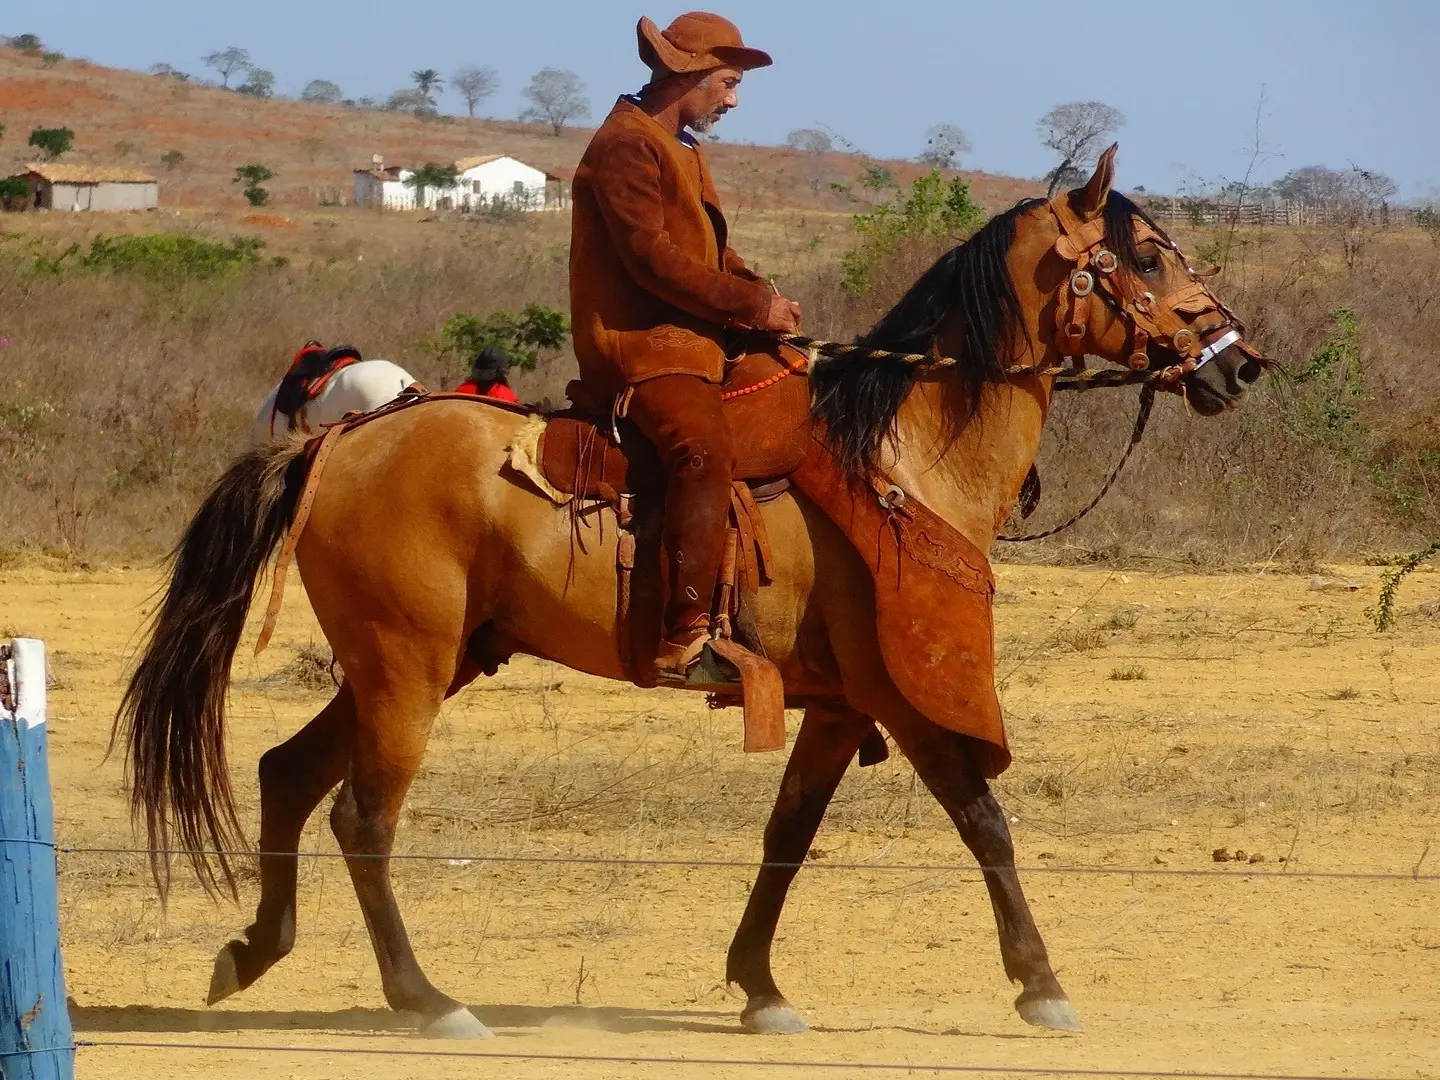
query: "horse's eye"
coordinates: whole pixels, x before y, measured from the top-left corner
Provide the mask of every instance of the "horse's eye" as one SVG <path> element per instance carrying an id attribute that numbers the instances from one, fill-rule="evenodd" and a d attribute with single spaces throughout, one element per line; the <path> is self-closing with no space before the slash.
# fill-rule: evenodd
<path id="1" fill-rule="evenodd" d="M 1158 256 L 1150 255 L 1139 257 L 1139 267 L 1142 273 L 1149 274 L 1157 272 L 1160 267 L 1160 261 Z"/>

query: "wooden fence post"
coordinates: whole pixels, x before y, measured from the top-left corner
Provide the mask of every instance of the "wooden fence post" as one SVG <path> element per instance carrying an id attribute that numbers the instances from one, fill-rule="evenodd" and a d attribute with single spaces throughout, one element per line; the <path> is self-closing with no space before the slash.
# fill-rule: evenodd
<path id="1" fill-rule="evenodd" d="M 43 642 L 32 639 L 18 639 L 0 646 L 0 1076 L 5 1080 L 74 1080 L 74 1046 L 60 951 L 56 856 L 53 817 L 46 750 L 46 668 Z"/>

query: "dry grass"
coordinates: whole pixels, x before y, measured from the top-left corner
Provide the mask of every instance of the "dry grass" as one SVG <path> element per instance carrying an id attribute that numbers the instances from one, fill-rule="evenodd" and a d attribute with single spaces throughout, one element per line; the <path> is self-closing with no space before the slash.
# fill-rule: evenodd
<path id="1" fill-rule="evenodd" d="M 151 554 L 169 545 L 204 489 L 239 446 L 252 412 L 301 342 L 313 337 L 397 361 L 435 388 L 457 381 L 424 345 L 452 313 L 516 309 L 530 301 L 566 308 L 568 223 L 564 215 L 540 214 L 509 221 L 312 208 L 318 187 L 377 148 L 394 158 L 450 156 L 478 140 L 558 169 L 579 155 L 585 131 L 555 139 L 518 125 L 463 121 L 449 124 L 245 97 L 67 61 L 55 67 L 0 49 L 0 78 L 16 127 L 71 118 L 82 100 L 101 111 L 80 128 L 78 160 L 98 157 L 122 134 L 144 155 L 162 152 L 168 124 L 200 141 L 185 152 L 195 171 L 180 200 L 209 204 L 150 215 L 7 215 L 0 250 L 0 310 L 8 345 L 0 355 L 0 494 L 13 522 L 0 550 L 1 567 L 19 550 Z M 1095 513 L 1055 539 L 1006 551 L 1004 558 L 1048 562 L 1142 562 L 1161 569 L 1215 568 L 1259 561 L 1310 571 L 1327 558 L 1412 547 L 1440 530 L 1434 491 L 1440 480 L 1440 372 L 1432 358 L 1440 332 L 1440 248 L 1413 227 L 1356 238 L 1311 229 L 1179 232 L 1198 262 L 1224 261 L 1215 289 L 1251 320 L 1255 343 L 1282 362 L 1237 413 L 1206 420 L 1165 399 L 1128 471 Z M 874 295 L 852 298 L 839 290 L 838 257 L 852 240 L 847 199 L 816 196 L 787 151 L 718 145 L 712 151 L 735 224 L 736 245 L 802 303 L 812 332 L 842 339 L 868 326 L 936 256 L 938 245 L 916 245 L 882 268 Z M 86 250 L 96 232 L 176 231 L 223 242 L 237 235 L 265 240 L 264 262 L 219 280 L 166 283 L 77 272 L 70 258 L 57 273 L 35 272 L 35 258 L 56 258 L 73 243 Z M 1132 420 L 1126 393 L 1060 397 L 1039 460 L 1047 495 L 1032 527 L 1059 521 L 1096 490 L 1122 448 Z M 234 201 L 225 160 L 206 142 L 220 132 L 240 158 L 263 146 L 278 157 L 280 210 L 254 214 Z M 1354 353 L 1323 377 L 1302 378 L 1313 358 L 1336 340 L 1338 309 L 1355 313 Z M 1067 632 L 1059 647 L 1086 651 L 1108 633 L 1135 633 L 1139 612 L 1118 612 Z M 526 397 L 559 401 L 575 365 L 568 354 L 518 382 Z M 975 193 L 992 208 L 1030 190 L 979 178 Z M 825 165 L 839 179 L 850 179 L 857 162 L 838 156 Z"/>
<path id="2" fill-rule="evenodd" d="M 284 681 L 302 689 L 321 692 L 332 692 L 336 686 L 339 675 L 338 668 L 334 667 L 334 658 L 329 647 L 311 640 L 295 649 L 294 657 L 281 673 Z"/>
<path id="3" fill-rule="evenodd" d="M 521 221 L 437 220 L 337 210 L 296 215 L 300 228 L 273 230 L 222 212 L 185 213 L 164 225 L 203 238 L 262 237 L 268 261 L 223 278 L 174 284 L 72 271 L 35 273 L 33 264 L 118 223 L 23 214 L 10 220 L 25 231 L 0 245 L 0 303 L 6 310 L 5 382 L 0 385 L 0 496 L 15 512 L 5 548 L 150 553 L 165 547 L 242 440 L 252 412 L 299 344 L 309 338 L 357 343 L 366 354 L 396 360 L 431 386 L 453 385 L 460 371 L 445 368 L 424 345 L 451 313 L 517 309 L 529 300 L 566 307 L 566 223 L 548 214 Z M 1354 271 L 1325 258 L 1324 236 L 1292 236 L 1266 256 L 1280 262 L 1218 286 L 1255 318 L 1257 339 L 1290 370 L 1269 375 L 1239 412 L 1212 420 L 1187 416 L 1180 401 L 1162 401 L 1144 448 L 1099 510 L 1070 532 L 1005 557 L 1041 561 L 1147 560 L 1155 566 L 1212 568 L 1262 560 L 1307 570 L 1334 556 L 1412 546 L 1440 526 L 1432 492 L 1440 449 L 1433 409 L 1440 387 L 1430 351 L 1440 336 L 1440 306 L 1423 303 L 1417 291 L 1440 280 L 1440 253 L 1419 233 L 1397 232 L 1376 239 L 1370 260 Z M 863 327 L 921 270 L 930 253 L 912 252 L 897 260 L 876 296 L 844 300 L 834 262 L 848 238 L 842 214 L 755 211 L 739 239 L 800 298 L 816 331 L 841 338 Z M 1121 447 L 1130 421 L 1123 393 L 1060 399 L 1039 460 L 1048 493 L 1036 523 L 1061 517 L 1098 485 Z M 1296 383 L 1291 376 L 1336 336 L 1335 309 L 1357 313 L 1357 350 L 1347 381 Z M 559 401 L 575 367 L 569 354 L 518 381 L 530 398 Z M 1083 651 L 1095 633 L 1132 632 L 1142 613 L 1116 610 L 1060 643 Z M 122 230 L 155 229 L 155 220 L 119 219 Z"/>

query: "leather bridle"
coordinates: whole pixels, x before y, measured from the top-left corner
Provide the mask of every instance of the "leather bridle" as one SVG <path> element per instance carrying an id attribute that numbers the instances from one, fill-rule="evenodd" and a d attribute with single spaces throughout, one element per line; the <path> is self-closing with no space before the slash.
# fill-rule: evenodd
<path id="1" fill-rule="evenodd" d="M 1054 345 L 1063 357 L 1078 365 L 1086 354 L 1098 355 L 1096 305 L 1107 304 L 1129 328 L 1129 354 L 1124 362 L 1132 371 L 1149 371 L 1153 365 L 1147 348 L 1152 339 L 1175 353 L 1180 362 L 1165 368 L 1161 388 L 1177 390 L 1181 379 L 1199 369 L 1233 345 L 1258 364 L 1267 361 L 1244 340 L 1245 325 L 1208 287 L 1172 239 L 1140 217 L 1135 219 L 1139 242 L 1152 241 L 1173 252 L 1185 267 L 1190 280 L 1159 299 L 1143 288 L 1116 254 L 1105 246 L 1104 215 L 1084 221 L 1073 211 L 1067 192 L 1049 201 L 1048 208 L 1060 231 L 1053 250 L 1070 266 L 1067 285 L 1057 303 Z M 1220 315 L 1222 323 L 1199 332 L 1191 325 L 1208 314 Z"/>

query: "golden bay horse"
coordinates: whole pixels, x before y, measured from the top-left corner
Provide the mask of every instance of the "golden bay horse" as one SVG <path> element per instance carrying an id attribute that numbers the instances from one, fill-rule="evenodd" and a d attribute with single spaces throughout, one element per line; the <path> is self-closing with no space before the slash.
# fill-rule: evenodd
<path id="1" fill-rule="evenodd" d="M 442 701 L 516 652 L 539 656 L 600 677 L 625 678 L 617 643 L 615 529 L 572 552 L 570 515 L 501 472 L 507 449 L 524 419 L 509 412 L 439 400 L 369 422 L 335 442 L 295 555 L 311 604 L 346 677 L 336 696 L 310 723 L 261 757 L 260 899 L 254 923 L 216 957 L 210 1001 L 243 990 L 292 949 L 296 930 L 296 852 L 303 825 L 325 795 L 340 784 L 330 817 L 369 929 L 389 1005 L 418 1014 L 427 1034 L 478 1038 L 489 1032 L 461 1003 L 432 986 L 415 958 L 388 877 L 397 818 Z M 1029 200 L 996 217 L 927 272 L 861 342 L 875 348 L 957 358 L 957 365 L 930 367 L 861 357 L 818 364 L 811 375 L 814 412 L 837 460 L 848 470 L 876 469 L 986 552 L 1014 502 L 1040 443 L 1054 382 L 1052 374 L 1015 374 L 1016 365 L 1045 369 L 1083 353 L 1153 371 L 1189 358 L 1182 386 L 1194 411 L 1211 416 L 1234 406 L 1265 365 L 1164 234 L 1112 186 L 1113 146 L 1086 186 L 1052 201 Z M 986 747 L 923 716 L 896 687 L 881 660 L 870 571 L 835 524 L 794 492 L 762 508 L 774 555 L 773 583 L 760 591 L 753 612 L 761 641 L 792 694 L 809 702 L 764 839 L 764 861 L 728 955 L 727 976 L 749 995 L 741 1021 L 751 1031 L 794 1032 L 805 1028 L 770 975 L 770 950 L 786 892 L 844 772 L 877 723 L 886 730 L 952 819 L 983 871 L 998 926 L 1004 971 L 1022 987 L 1015 1007 L 1034 1026 L 1078 1028 L 1022 893 L 1006 818 L 986 784 L 998 767 Z M 217 482 L 178 544 L 169 586 L 117 716 L 116 738 L 127 746 L 137 816 L 144 817 L 161 887 L 172 835 L 208 887 L 235 883 L 225 853 L 242 845 L 225 766 L 223 713 L 230 668 L 256 583 L 291 522 L 309 463 L 298 446 L 248 452 Z M 455 483 L 455 460 L 474 464 L 469 483 Z"/>

